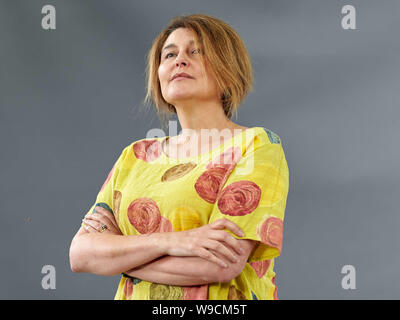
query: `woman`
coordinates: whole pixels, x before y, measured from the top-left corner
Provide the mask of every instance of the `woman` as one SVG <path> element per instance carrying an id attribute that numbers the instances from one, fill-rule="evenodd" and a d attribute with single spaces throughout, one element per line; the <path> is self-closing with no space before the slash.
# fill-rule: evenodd
<path id="1" fill-rule="evenodd" d="M 237 33 L 225 22 L 207 15 L 190 15 L 175 17 L 155 40 L 148 55 L 147 76 L 148 90 L 146 100 L 153 101 L 160 116 L 173 112 L 177 114 L 183 133 L 174 137 L 148 138 L 135 141 L 125 148 L 115 163 L 71 244 L 70 259 L 72 271 L 108 275 L 123 273 L 114 299 L 208 299 L 212 300 L 239 299 L 277 299 L 277 289 L 275 285 L 274 258 L 280 255 L 282 245 L 283 221 L 289 185 L 288 168 L 279 136 L 264 127 L 245 128 L 231 121 L 232 114 L 251 88 L 252 68 L 246 48 Z M 212 132 L 204 138 L 204 130 Z"/>

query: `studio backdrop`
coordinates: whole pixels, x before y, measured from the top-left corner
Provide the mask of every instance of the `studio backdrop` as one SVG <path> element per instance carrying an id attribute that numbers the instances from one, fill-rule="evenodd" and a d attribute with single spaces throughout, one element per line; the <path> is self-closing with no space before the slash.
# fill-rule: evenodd
<path id="1" fill-rule="evenodd" d="M 400 191 L 399 151 L 400 45 L 398 39 L 400 2 L 396 0 L 319 1 L 315 0 L 199 1 L 51 0 L 0 0 L 0 188 L 1 192 L 0 273 L 0 299 L 113 299 L 120 278 L 71 272 L 69 250 L 72 238 L 80 227 L 82 219 L 92 204 L 112 165 L 124 147 L 146 136 L 152 128 L 163 129 L 154 107 L 144 107 L 146 55 L 158 33 L 174 16 L 199 13 L 215 16 L 229 23 L 244 41 L 254 68 L 254 89 L 240 106 L 232 121 L 247 127 L 265 127 L 280 136 L 290 172 L 290 186 L 285 214 L 282 251 L 274 266 L 279 299 L 400 299 L 399 215 L 398 202 Z"/>

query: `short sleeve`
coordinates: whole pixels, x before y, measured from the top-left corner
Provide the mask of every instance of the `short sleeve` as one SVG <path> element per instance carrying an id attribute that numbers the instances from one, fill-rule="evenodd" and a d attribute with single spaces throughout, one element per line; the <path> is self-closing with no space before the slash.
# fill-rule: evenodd
<path id="1" fill-rule="evenodd" d="M 236 238 L 243 239 L 250 239 L 260 241 L 248 258 L 248 262 L 261 261 L 279 256 L 282 248 L 283 234 L 283 223 L 287 197 L 289 189 L 289 172 L 285 156 L 280 139 L 273 142 L 260 143 L 256 146 L 246 151 L 230 172 L 224 184 L 219 190 L 216 201 L 209 219 L 209 223 L 224 218 L 231 220 L 239 226 L 244 232 L 244 237 L 240 238 L 235 234 L 226 230 Z"/>
<path id="2" fill-rule="evenodd" d="M 109 172 L 96 197 L 96 200 L 87 213 L 88 214 L 95 213 L 95 206 L 100 206 L 106 209 L 115 215 L 115 199 L 117 195 L 115 191 L 115 182 L 118 175 L 122 167 L 122 164 L 127 155 L 129 146 L 124 149 L 118 157 L 113 166 Z M 81 225 L 83 226 L 83 221 Z"/>

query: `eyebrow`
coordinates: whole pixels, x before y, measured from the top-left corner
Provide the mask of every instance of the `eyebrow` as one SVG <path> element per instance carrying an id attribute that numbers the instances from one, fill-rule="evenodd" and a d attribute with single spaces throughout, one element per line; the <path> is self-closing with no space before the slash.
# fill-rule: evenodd
<path id="1" fill-rule="evenodd" d="M 168 45 L 163 48 L 161 52 L 162 52 L 167 49 L 173 47 L 177 47 L 177 45 L 173 43 L 172 43 Z M 189 44 L 194 44 L 195 42 L 196 41 L 192 40 L 187 43 Z"/>

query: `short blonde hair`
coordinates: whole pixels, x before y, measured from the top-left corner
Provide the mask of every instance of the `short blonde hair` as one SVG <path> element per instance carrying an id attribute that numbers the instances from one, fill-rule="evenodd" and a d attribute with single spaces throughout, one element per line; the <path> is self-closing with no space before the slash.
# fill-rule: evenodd
<path id="1" fill-rule="evenodd" d="M 233 114 L 249 92 L 253 90 L 252 84 L 253 80 L 253 71 L 249 55 L 245 46 L 239 35 L 230 25 L 223 21 L 212 16 L 201 14 L 196 14 L 192 15 L 183 15 L 173 18 L 155 39 L 147 56 L 146 78 L 147 88 L 147 92 L 143 103 L 152 102 L 155 106 L 162 124 L 162 117 L 169 122 L 169 115 L 176 112 L 175 107 L 165 101 L 162 95 L 158 73 L 158 69 L 160 64 L 162 47 L 170 34 L 175 30 L 179 28 L 186 28 L 194 31 L 196 39 L 196 43 L 200 43 L 204 51 L 202 57 L 208 62 L 215 77 L 217 85 L 221 93 L 221 100 L 222 106 L 227 117 L 231 119 Z"/>

